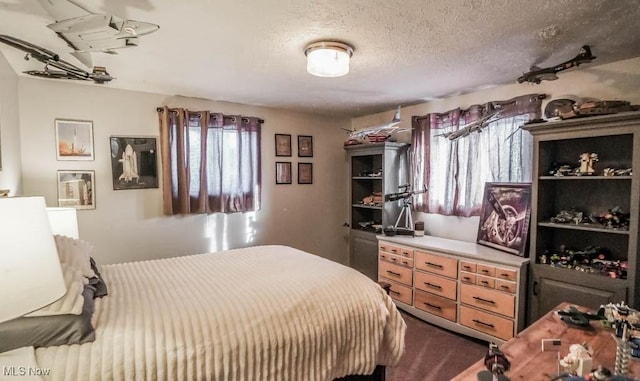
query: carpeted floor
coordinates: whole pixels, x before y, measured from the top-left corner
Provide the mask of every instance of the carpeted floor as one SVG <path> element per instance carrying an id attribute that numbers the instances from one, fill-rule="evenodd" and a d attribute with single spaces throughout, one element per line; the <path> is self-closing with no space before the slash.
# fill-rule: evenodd
<path id="1" fill-rule="evenodd" d="M 448 331 L 425 322 L 407 313 L 401 312 L 407 325 L 405 341 L 405 353 L 399 365 L 395 368 L 387 367 L 386 381 L 447 381 L 474 363 L 483 358 L 489 348 L 486 342 L 474 339 Z"/>

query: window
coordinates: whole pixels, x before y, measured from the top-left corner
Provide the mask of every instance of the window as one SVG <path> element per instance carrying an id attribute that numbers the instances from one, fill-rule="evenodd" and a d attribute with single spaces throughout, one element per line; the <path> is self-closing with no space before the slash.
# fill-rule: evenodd
<path id="1" fill-rule="evenodd" d="M 468 216 L 479 215 L 485 182 L 531 182 L 532 142 L 530 134 L 518 128 L 530 119 L 539 117 L 541 100 L 537 93 L 502 102 L 492 102 L 482 106 L 477 105 L 465 110 L 456 109 L 443 114 L 432 114 L 413 118 L 413 143 L 414 189 L 428 188 L 428 193 L 417 195 L 413 206 L 420 211 L 447 215 Z M 488 124 L 482 124 L 482 116 L 493 110 L 501 110 L 493 120 L 488 118 Z M 483 126 L 475 131 L 464 130 L 470 126 Z M 459 137 L 455 139 L 449 139 L 451 133 L 458 133 Z"/>
<path id="2" fill-rule="evenodd" d="M 182 109 L 170 109 L 166 108 L 159 109 L 160 118 L 163 171 L 164 178 L 163 185 L 164 209 L 166 214 L 211 213 L 219 212 L 228 213 L 254 211 L 260 208 L 261 177 L 260 172 L 260 126 L 263 121 L 257 118 L 217 114 L 206 112 L 194 112 Z"/>

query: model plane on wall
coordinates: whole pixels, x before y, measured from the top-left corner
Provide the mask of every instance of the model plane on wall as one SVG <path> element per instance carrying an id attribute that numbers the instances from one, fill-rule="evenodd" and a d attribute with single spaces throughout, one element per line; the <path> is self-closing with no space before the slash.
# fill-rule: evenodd
<path id="1" fill-rule="evenodd" d="M 47 26 L 56 33 L 76 51 L 69 53 L 88 67 L 93 67 L 90 52 L 100 52 L 116 54 L 114 50 L 138 45 L 138 37 L 151 33 L 159 29 L 158 25 L 150 23 L 131 20 L 126 20 L 114 15 L 93 13 L 71 1 L 65 0 L 39 0 L 40 5 L 57 21 Z"/>

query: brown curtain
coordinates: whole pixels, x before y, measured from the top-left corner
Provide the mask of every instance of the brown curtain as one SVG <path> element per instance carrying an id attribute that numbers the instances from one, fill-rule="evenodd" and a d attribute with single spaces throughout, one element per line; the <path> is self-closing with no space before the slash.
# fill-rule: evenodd
<path id="1" fill-rule="evenodd" d="M 233 213 L 259 210 L 261 189 L 260 136 L 262 119 L 257 118 L 190 110 L 165 106 L 158 109 L 163 179 L 163 208 L 165 214 Z"/>
<path id="2" fill-rule="evenodd" d="M 412 168 L 414 189 L 422 189 L 426 186 L 429 192 L 415 196 L 413 204 L 415 210 L 446 215 L 468 216 L 479 215 L 481 206 L 478 202 L 484 189 L 484 182 L 515 182 L 530 181 L 531 149 L 530 135 L 519 130 L 520 125 L 527 121 L 541 117 L 541 103 L 545 95 L 529 94 L 503 101 L 495 101 L 462 109 L 458 108 L 442 113 L 435 113 L 412 117 Z M 448 140 L 443 134 L 455 132 L 497 110 L 501 110 L 498 117 L 482 129 L 480 134 L 475 132 L 453 141 Z"/>

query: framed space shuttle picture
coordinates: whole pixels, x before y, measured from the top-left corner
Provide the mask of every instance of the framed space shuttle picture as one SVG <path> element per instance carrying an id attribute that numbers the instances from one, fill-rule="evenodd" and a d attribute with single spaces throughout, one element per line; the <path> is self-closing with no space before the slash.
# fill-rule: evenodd
<path id="1" fill-rule="evenodd" d="M 55 119 L 55 129 L 57 160 L 94 160 L 93 125 L 92 121 L 73 120 L 61 119 Z"/>
<path id="2" fill-rule="evenodd" d="M 136 137 L 128 136 L 110 136 L 110 143 L 113 188 L 115 190 L 159 188 L 157 162 L 157 157 L 156 138 L 140 136 Z"/>

